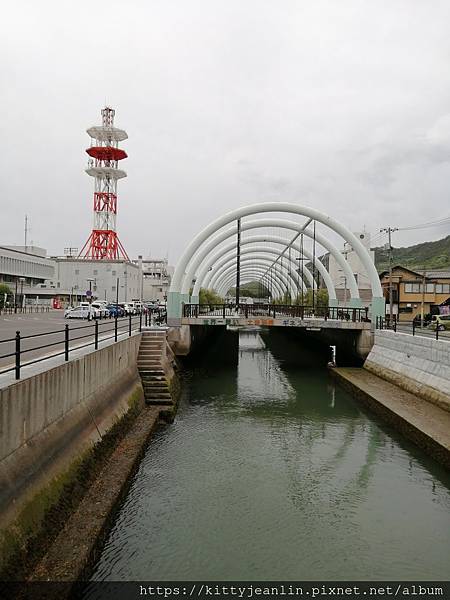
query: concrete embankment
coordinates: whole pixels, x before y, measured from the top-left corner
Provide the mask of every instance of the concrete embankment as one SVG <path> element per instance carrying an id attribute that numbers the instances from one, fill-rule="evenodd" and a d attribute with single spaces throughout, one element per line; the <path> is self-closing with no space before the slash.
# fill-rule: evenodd
<path id="1" fill-rule="evenodd" d="M 0 569 L 7 573 L 12 560 L 16 555 L 22 558 L 29 545 L 40 539 L 44 540 L 52 513 L 58 518 L 71 503 L 75 506 L 92 483 L 99 470 L 120 440 L 123 456 L 118 455 L 104 476 L 115 473 L 117 481 L 109 479 L 110 493 L 103 491 L 98 500 L 104 496 L 104 502 L 97 505 L 103 508 L 92 521 L 92 533 L 98 536 L 120 494 L 146 440 L 157 422 L 161 410 L 168 407 L 145 407 L 143 389 L 137 366 L 137 359 L 142 335 L 137 333 L 116 343 L 107 343 L 99 350 L 75 350 L 69 363 L 55 358 L 23 371 L 23 379 L 17 382 L 3 377 L 0 384 Z"/>
<path id="2" fill-rule="evenodd" d="M 376 331 L 373 347 L 364 365 L 366 369 L 386 380 L 413 394 L 446 410 L 450 411 L 450 343 L 445 341 L 419 335 L 413 336 L 407 334 L 390 331 Z"/>
<path id="3" fill-rule="evenodd" d="M 428 402 L 417 396 L 383 379 L 363 368 L 334 368 L 329 371 L 335 378 L 364 404 L 385 421 L 399 431 L 446 467 L 450 468 L 450 413 L 446 410 Z"/>

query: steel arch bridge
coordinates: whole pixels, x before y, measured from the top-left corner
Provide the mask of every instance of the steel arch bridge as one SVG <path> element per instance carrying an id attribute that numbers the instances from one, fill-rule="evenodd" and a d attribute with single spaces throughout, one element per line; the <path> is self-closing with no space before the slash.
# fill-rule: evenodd
<path id="1" fill-rule="evenodd" d="M 305 319 L 310 318 L 330 320 L 367 321 L 369 316 L 373 322 L 385 313 L 385 302 L 377 271 L 369 253 L 358 238 L 345 226 L 327 215 L 313 208 L 292 203 L 270 202 L 249 205 L 229 212 L 212 222 L 195 236 L 182 255 L 176 267 L 168 295 L 168 326 L 192 324 L 193 320 L 208 317 L 237 317 L 254 320 L 256 309 L 235 304 L 205 309 L 199 305 L 199 293 L 201 288 L 213 289 L 221 296 L 236 282 L 238 288 L 240 283 L 257 280 L 271 291 L 272 298 L 293 297 L 309 289 L 317 291 L 319 275 L 328 293 L 328 307 L 304 306 L 269 303 L 263 311 L 271 319 L 290 317 Z M 340 236 L 357 255 L 366 272 L 372 293 L 371 305 L 363 309 L 356 279 L 349 264 L 331 238 Z M 347 306 L 340 308 L 332 278 L 319 257 L 326 252 L 333 256 L 342 272 L 349 290 L 350 298 Z M 288 217 L 280 219 L 280 213 Z M 305 239 L 311 247 L 305 247 Z M 286 233 L 293 238 L 287 239 Z"/>

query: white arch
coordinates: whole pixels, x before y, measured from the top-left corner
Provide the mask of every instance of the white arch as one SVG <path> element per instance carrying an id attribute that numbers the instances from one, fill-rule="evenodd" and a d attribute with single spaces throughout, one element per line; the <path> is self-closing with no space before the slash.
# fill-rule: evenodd
<path id="1" fill-rule="evenodd" d="M 183 280 L 182 289 L 182 293 L 185 294 L 189 291 L 193 277 L 202 261 L 213 251 L 216 249 L 217 245 L 232 236 L 236 237 L 236 227 L 228 229 L 224 232 L 220 232 L 211 239 L 208 243 L 204 245 L 194 257 L 189 265 L 188 271 Z M 345 274 L 349 288 L 351 300 L 351 304 L 356 307 L 361 305 L 359 298 L 359 290 L 354 275 L 350 266 L 338 248 L 317 231 L 315 237 L 317 243 L 324 247 L 335 259 Z M 251 229 L 267 227 L 275 227 L 292 230 L 302 234 L 311 239 L 315 236 L 309 230 L 304 230 L 304 226 L 295 221 L 291 221 L 282 219 L 259 219 L 261 220 L 248 221 L 241 224 L 241 231 L 243 232 Z"/>
<path id="2" fill-rule="evenodd" d="M 265 288 L 270 291 L 271 282 L 273 290 L 275 292 L 274 297 L 283 297 L 286 290 L 286 286 L 275 277 L 272 282 L 263 281 L 262 282 Z M 235 280 L 235 274 L 230 274 L 226 279 L 222 279 L 221 282 L 218 286 L 218 293 L 223 296 L 233 284 Z M 254 280 L 262 275 L 264 267 L 263 267 L 258 270 L 254 271 L 251 277 L 252 271 L 247 271 L 245 275 L 249 282 Z M 245 285 L 245 281 L 241 285 Z"/>
<path id="3" fill-rule="evenodd" d="M 264 265 L 266 272 L 273 263 L 273 258 L 268 258 L 270 257 L 277 256 L 277 254 L 271 253 L 266 247 L 264 252 L 243 257 L 241 260 L 242 267 L 252 265 L 252 264 L 260 266 Z M 297 295 L 298 282 L 297 281 L 287 268 L 280 265 L 275 265 L 273 272 L 277 273 L 279 277 L 284 283 L 284 289 L 288 288 Z M 224 265 L 216 274 L 214 280 L 215 281 L 219 278 L 225 276 L 237 267 L 234 262 L 230 262 Z M 312 274 L 311 276 L 311 283 L 312 281 Z"/>
<path id="4" fill-rule="evenodd" d="M 279 263 L 273 264 L 274 261 L 279 255 L 276 249 L 264 246 L 255 246 L 257 247 L 246 249 L 241 252 L 241 263 L 250 262 L 258 259 L 259 257 L 264 258 L 268 255 L 274 257 L 268 262 L 267 271 L 273 265 L 273 270 L 279 269 L 284 272 L 289 276 L 296 288 L 298 288 L 298 283 L 302 284 L 301 279 L 296 272 L 297 266 L 294 261 L 290 261 L 293 267 L 291 271 L 285 266 Z M 216 281 L 223 273 L 231 267 L 236 267 L 236 261 L 235 256 L 229 256 L 224 258 L 220 266 L 219 263 L 210 280 L 210 287 L 215 288 Z M 310 271 L 304 267 L 304 274 L 311 286 L 317 287 Z M 304 283 L 302 287 L 304 288 Z"/>
<path id="5" fill-rule="evenodd" d="M 227 254 L 231 251 L 235 250 L 235 244 L 231 244 L 219 249 L 215 254 L 206 259 L 202 264 L 198 274 L 196 277 L 196 282 L 193 289 L 193 297 L 197 296 L 201 286 L 208 288 L 209 283 L 214 273 L 210 269 L 212 264 L 217 270 L 226 260 L 225 254 Z M 314 264 L 321 275 L 323 279 L 328 292 L 329 300 L 336 301 L 336 292 L 333 283 L 329 274 L 322 262 L 316 257 L 314 257 Z M 286 246 L 286 240 L 280 236 L 259 235 L 246 238 L 241 242 L 241 247 L 258 242 L 263 242 L 274 243 Z M 301 253 L 301 248 L 300 244 L 293 243 L 291 247 L 294 251 Z M 313 262 L 313 255 L 307 250 L 303 248 L 303 254 Z M 296 271 L 299 265 L 292 261 L 294 265 L 294 270 Z M 246 252 L 243 249 L 241 253 Z"/>
<path id="6" fill-rule="evenodd" d="M 264 274 L 265 266 L 247 266 L 242 272 L 243 280 L 253 281 L 256 277 L 260 277 Z M 273 279 L 272 284 L 273 288 L 277 295 L 281 297 L 284 293 L 287 284 L 280 278 L 280 274 L 276 274 Z M 227 279 L 227 281 L 223 280 L 217 291 L 222 297 L 230 287 L 233 287 L 233 283 L 235 280 L 234 275 L 230 275 Z M 270 286 L 269 282 L 264 281 L 263 284 L 268 290 Z"/>
<path id="7" fill-rule="evenodd" d="M 319 222 L 329 227 L 344 238 L 354 249 L 366 271 L 371 285 L 373 297 L 372 302 L 372 318 L 380 314 L 384 314 L 384 308 L 385 304 L 378 274 L 368 252 L 354 234 L 345 227 L 330 217 L 314 209 L 290 203 L 283 203 L 272 202 L 252 205 L 233 210 L 215 220 L 195 236 L 186 249 L 176 267 L 168 297 L 168 319 L 181 319 L 181 289 L 183 277 L 189 263 L 199 248 L 207 239 L 221 228 L 235 220 L 252 214 L 264 212 L 284 212 L 302 215 Z"/>
<path id="8" fill-rule="evenodd" d="M 243 276 L 243 281 L 246 280 L 249 282 L 255 279 L 255 277 L 261 277 L 266 271 L 266 266 L 249 266 L 244 269 Z M 286 286 L 285 282 L 280 279 L 278 273 L 276 273 L 272 282 L 273 287 L 277 294 L 281 297 L 283 294 Z M 226 293 L 230 287 L 233 287 L 233 283 L 235 279 L 234 275 L 230 275 L 227 280 L 223 280 L 218 291 L 222 295 Z M 270 289 L 270 282 L 266 281 L 262 282 L 266 289 Z"/>

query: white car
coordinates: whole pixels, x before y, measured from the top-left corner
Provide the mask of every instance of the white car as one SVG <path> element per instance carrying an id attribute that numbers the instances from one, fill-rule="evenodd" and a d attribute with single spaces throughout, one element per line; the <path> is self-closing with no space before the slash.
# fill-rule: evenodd
<path id="1" fill-rule="evenodd" d="M 105 318 L 109 316 L 109 310 L 106 309 L 106 304 L 103 304 L 103 302 L 92 302 L 91 307 L 97 311 L 100 318 Z"/>
<path id="2" fill-rule="evenodd" d="M 80 306 L 70 309 L 65 310 L 65 318 L 79 318 L 83 319 L 88 318 L 89 312 L 89 308 L 85 306 Z"/>
<path id="3" fill-rule="evenodd" d="M 131 315 L 135 314 L 135 309 L 133 304 L 131 303 L 126 303 L 124 304 L 124 308 L 126 315 L 132 314 Z"/>

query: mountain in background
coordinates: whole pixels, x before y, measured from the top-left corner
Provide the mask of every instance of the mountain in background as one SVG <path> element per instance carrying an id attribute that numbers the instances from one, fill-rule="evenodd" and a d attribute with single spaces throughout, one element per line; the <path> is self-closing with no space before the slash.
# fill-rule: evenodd
<path id="1" fill-rule="evenodd" d="M 442 239 L 435 241 L 422 243 L 407 247 L 393 248 L 393 265 L 401 265 L 413 270 L 418 269 L 450 269 L 450 235 Z M 389 252 L 382 247 L 377 247 L 375 250 L 375 263 L 379 272 L 389 269 Z"/>

